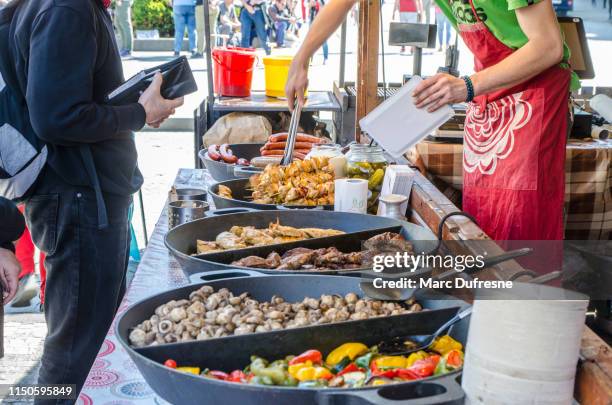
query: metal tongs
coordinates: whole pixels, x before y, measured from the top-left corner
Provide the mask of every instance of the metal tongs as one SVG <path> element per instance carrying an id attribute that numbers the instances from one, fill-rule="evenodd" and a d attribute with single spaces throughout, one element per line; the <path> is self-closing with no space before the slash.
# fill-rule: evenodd
<path id="1" fill-rule="evenodd" d="M 290 164 L 293 160 L 293 156 L 295 143 L 297 135 L 301 113 L 302 107 L 297 99 L 295 101 L 295 106 L 291 118 L 288 133 L 286 144 L 283 156 L 280 163 L 281 166 L 285 166 Z"/>

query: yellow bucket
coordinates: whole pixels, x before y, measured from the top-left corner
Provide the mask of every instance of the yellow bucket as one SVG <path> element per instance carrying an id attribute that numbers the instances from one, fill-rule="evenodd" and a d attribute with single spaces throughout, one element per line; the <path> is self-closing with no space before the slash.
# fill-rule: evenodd
<path id="1" fill-rule="evenodd" d="M 285 86 L 288 78 L 289 70 L 293 57 L 291 56 L 267 56 L 263 58 L 265 70 L 265 79 L 266 95 L 272 97 L 285 98 Z"/>

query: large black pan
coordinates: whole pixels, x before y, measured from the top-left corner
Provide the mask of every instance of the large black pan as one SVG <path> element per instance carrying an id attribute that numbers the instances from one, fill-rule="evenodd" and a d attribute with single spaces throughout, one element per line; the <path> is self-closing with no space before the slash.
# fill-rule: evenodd
<path id="1" fill-rule="evenodd" d="M 289 404 L 293 405 L 330 404 L 338 405 L 375 404 L 387 405 L 394 404 L 419 405 L 428 404 L 462 404 L 464 396 L 457 382 L 459 372 L 437 377 L 380 387 L 369 387 L 357 389 L 310 389 L 291 387 L 271 387 L 230 383 L 177 372 L 161 365 L 169 357 L 183 365 L 198 366 L 227 371 L 245 367 L 249 362 L 250 356 L 254 354 L 273 360 L 315 348 L 327 353 L 344 342 L 357 341 L 372 345 L 391 337 L 432 333 L 466 304 L 456 300 L 421 297 L 419 301 L 427 311 L 389 317 L 297 328 L 285 330 L 134 349 L 127 344 L 127 337 L 131 328 L 150 317 L 156 307 L 169 301 L 185 298 L 201 285 L 191 285 L 155 296 L 134 305 L 122 315 L 116 327 L 116 335 L 152 389 L 163 398 L 173 404 Z M 255 275 L 238 271 L 235 275 L 242 278 L 220 279 L 206 283 L 217 289 L 226 287 L 235 294 L 248 292 L 257 300 L 268 300 L 274 295 L 279 295 L 292 302 L 324 294 L 345 294 L 352 292 L 360 295 L 358 278 L 290 275 L 274 276 Z M 466 343 L 468 318 L 451 329 L 451 335 L 462 343 Z M 211 273 L 211 279 L 220 276 Z"/>
<path id="2" fill-rule="evenodd" d="M 241 167 L 234 164 L 229 164 L 222 161 L 217 161 L 213 160 L 209 157 L 206 149 L 202 149 L 198 154 L 200 159 L 215 181 L 224 181 L 238 178 L 239 176 L 235 174 L 235 169 Z M 248 143 L 246 144 L 231 144 L 229 146 L 235 156 L 249 160 L 250 160 L 261 155 L 260 149 L 264 144 Z"/>
<path id="3" fill-rule="evenodd" d="M 249 189 L 249 178 L 229 180 L 213 184 L 209 188 L 209 194 L 213 199 L 215 207 L 222 209 L 227 208 L 245 207 L 260 210 L 294 209 L 317 209 L 334 210 L 334 205 L 313 206 L 297 205 L 282 205 L 256 203 L 252 201 L 251 192 Z M 228 187 L 232 193 L 232 198 L 226 198 L 219 195 L 219 184 Z"/>
<path id="4" fill-rule="evenodd" d="M 260 211 L 236 212 L 245 208 L 211 211 L 206 213 L 207 217 L 178 226 L 168 232 L 165 237 L 165 245 L 175 257 L 188 276 L 202 272 L 237 268 L 228 264 L 247 255 L 254 255 L 264 254 L 263 250 L 275 249 L 285 251 L 296 246 L 321 247 L 337 246 L 341 250 L 352 251 L 361 249 L 360 241 L 368 239 L 372 234 L 361 232 L 377 230 L 381 233 L 390 230 L 398 231 L 408 240 L 412 241 L 416 252 L 428 252 L 436 246 L 436 236 L 427 228 L 414 224 L 389 218 L 370 215 L 329 211 L 299 210 Z M 344 235 L 337 237 L 313 239 L 308 241 L 294 242 L 257 248 L 243 249 L 224 254 L 210 254 L 191 256 L 196 253 L 196 243 L 197 239 L 207 241 L 214 240 L 219 233 L 227 231 L 234 225 L 267 228 L 269 224 L 278 220 L 283 225 L 300 228 L 311 227 L 340 230 L 350 234 L 359 233 L 358 235 Z M 257 270 L 267 273 L 278 274 L 280 270 Z M 305 274 L 310 272 L 299 270 L 282 272 Z M 345 237 L 348 241 L 341 241 Z"/>

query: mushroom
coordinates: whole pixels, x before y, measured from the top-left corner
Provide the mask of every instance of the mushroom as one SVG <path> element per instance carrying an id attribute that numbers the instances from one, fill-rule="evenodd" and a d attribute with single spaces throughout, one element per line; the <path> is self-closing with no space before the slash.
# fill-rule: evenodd
<path id="1" fill-rule="evenodd" d="M 182 307 L 176 307 L 169 313 L 169 317 L 173 322 L 177 323 L 187 318 L 187 311 Z"/>
<path id="2" fill-rule="evenodd" d="M 146 335 L 147 335 L 145 331 L 139 327 L 137 327 L 130 332 L 129 336 L 129 340 L 133 345 L 137 347 L 141 347 L 146 345 Z"/>
<path id="3" fill-rule="evenodd" d="M 163 335 L 167 334 L 168 333 L 172 330 L 173 326 L 173 325 L 172 321 L 166 319 L 166 320 L 161 321 L 158 325 L 158 331 Z"/>

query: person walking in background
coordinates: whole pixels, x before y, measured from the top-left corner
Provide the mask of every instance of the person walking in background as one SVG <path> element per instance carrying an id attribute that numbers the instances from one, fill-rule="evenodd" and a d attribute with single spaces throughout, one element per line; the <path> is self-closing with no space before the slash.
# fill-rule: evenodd
<path id="1" fill-rule="evenodd" d="M 296 20 L 291 14 L 287 6 L 287 0 L 275 0 L 273 5 L 270 8 L 269 13 L 274 25 L 276 40 L 277 47 L 281 48 L 285 46 L 284 42 L 286 33 L 290 26 L 296 22 Z"/>
<path id="2" fill-rule="evenodd" d="M 195 10 L 196 20 L 197 42 L 197 52 L 191 57 L 196 58 L 202 58 L 203 56 L 205 43 L 206 39 L 205 34 L 205 25 L 204 0 L 196 0 L 196 6 Z M 209 0 L 209 17 L 210 33 L 212 37 L 217 31 L 217 20 L 219 9 L 217 0 Z"/>
<path id="3" fill-rule="evenodd" d="M 234 33 L 239 30 L 241 25 L 236 15 L 235 8 L 232 0 L 225 0 L 219 5 L 218 22 L 218 28 L 217 30 L 220 35 L 227 35 L 227 45 L 235 45 Z M 219 39 L 217 45 L 222 45 L 222 39 Z"/>
<path id="4" fill-rule="evenodd" d="M 313 23 L 318 14 L 325 4 L 325 0 L 309 0 L 309 24 L 311 27 Z M 329 50 L 327 41 L 324 41 L 322 45 L 323 54 L 324 58 L 323 64 L 326 65 L 329 55 Z"/>
<path id="5" fill-rule="evenodd" d="M 419 17 L 423 8 L 421 0 L 396 0 L 395 2 L 392 19 L 396 20 L 397 13 L 399 12 L 399 21 L 403 23 L 419 23 Z M 405 48 L 403 45 L 401 48 L 401 52 L 405 52 Z M 410 54 L 413 51 L 412 46 Z"/>
<path id="6" fill-rule="evenodd" d="M 451 32 L 451 26 L 450 22 L 446 16 L 441 10 L 438 6 L 435 6 L 436 12 L 435 16 L 436 20 L 438 41 L 439 45 L 438 51 L 445 52 L 448 47 L 450 42 Z"/>
<path id="7" fill-rule="evenodd" d="M 131 11 L 133 3 L 133 0 L 115 0 L 115 23 L 119 35 L 120 55 L 122 57 L 127 57 L 131 56 L 133 45 L 133 29 L 131 15 Z"/>
<path id="8" fill-rule="evenodd" d="M 193 57 L 197 57 L 197 37 L 195 11 L 195 0 L 173 0 L 172 6 L 173 6 L 174 25 L 175 31 L 174 56 L 179 56 L 181 51 L 185 30 L 186 28 L 187 30 L 189 41 L 189 50 Z"/>
<path id="9" fill-rule="evenodd" d="M 431 0 L 420 0 L 421 4 L 421 7 L 419 11 L 419 22 L 429 24 L 431 20 L 430 21 L 431 13 Z"/>
<path id="10" fill-rule="evenodd" d="M 240 17 L 242 35 L 241 46 L 247 48 L 252 46 L 252 34 L 253 26 L 260 42 L 267 55 L 271 54 L 271 50 L 267 42 L 267 35 L 264 11 L 265 0 L 242 0 L 243 7 L 241 8 Z"/>

